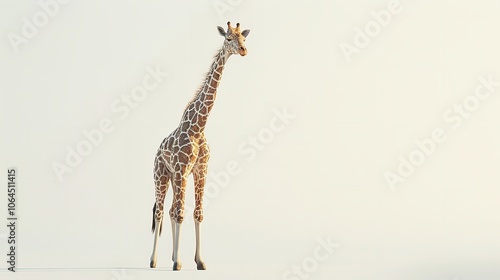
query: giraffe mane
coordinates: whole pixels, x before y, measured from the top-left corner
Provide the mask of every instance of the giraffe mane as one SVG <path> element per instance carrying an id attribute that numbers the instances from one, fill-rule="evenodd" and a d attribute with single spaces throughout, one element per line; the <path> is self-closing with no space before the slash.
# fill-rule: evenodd
<path id="1" fill-rule="evenodd" d="M 201 92 L 205 84 L 209 77 L 210 70 L 206 72 L 204 76 L 205 77 L 195 92 L 190 100 L 186 105 L 184 109 L 185 110 L 195 101 Z M 214 56 L 213 55 L 212 61 L 215 61 L 216 58 L 219 54 L 222 48 L 218 50 Z"/>

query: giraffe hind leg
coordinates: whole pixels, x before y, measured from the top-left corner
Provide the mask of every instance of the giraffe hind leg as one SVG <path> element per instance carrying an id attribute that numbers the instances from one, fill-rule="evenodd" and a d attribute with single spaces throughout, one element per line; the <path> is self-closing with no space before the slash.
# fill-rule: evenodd
<path id="1" fill-rule="evenodd" d="M 168 178 L 166 175 L 162 175 L 157 177 L 156 184 L 156 200 L 153 207 L 153 218 L 152 229 L 154 232 L 154 240 L 153 251 L 150 260 L 150 268 L 156 268 L 157 252 L 157 248 L 158 240 L 162 230 L 163 218 L 164 211 L 163 210 L 165 196 L 168 188 Z"/>
<path id="2" fill-rule="evenodd" d="M 157 204 L 155 201 L 153 208 L 152 228 L 152 233 L 154 233 L 156 228 L 156 210 Z M 161 236 L 162 232 L 163 222 L 163 218 L 161 218 L 159 229 L 159 236 Z"/>
<path id="3" fill-rule="evenodd" d="M 156 210 L 156 201 L 153 208 L 153 222 L 152 229 L 154 233 L 154 240 L 153 251 L 150 260 L 150 268 L 154 268 L 156 267 L 157 253 L 157 247 L 158 241 L 160 234 L 160 230 L 162 221 L 159 219 L 157 219 Z"/>
<path id="4" fill-rule="evenodd" d="M 150 268 L 155 268 L 156 266 L 157 252 L 157 246 L 159 238 L 160 237 L 163 223 L 163 204 L 158 204 L 158 202 L 155 202 L 153 209 L 153 223 L 152 228 L 154 231 L 154 240 L 153 251 L 150 260 Z M 164 196 L 161 197 L 164 199 Z"/>

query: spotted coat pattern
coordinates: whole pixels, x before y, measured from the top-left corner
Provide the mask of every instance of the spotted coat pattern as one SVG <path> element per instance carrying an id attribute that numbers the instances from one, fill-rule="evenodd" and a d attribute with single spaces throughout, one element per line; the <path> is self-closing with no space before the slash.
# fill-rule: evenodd
<path id="1" fill-rule="evenodd" d="M 234 29 L 228 21 L 227 33 L 222 27 L 218 27 L 219 34 L 225 37 L 224 44 L 215 57 L 206 77 L 205 81 L 195 96 L 187 105 L 177 128 L 161 142 L 154 160 L 155 203 L 153 209 L 153 221 L 152 230 L 156 233 L 149 267 L 156 267 L 157 249 L 157 241 L 162 229 L 164 214 L 164 200 L 170 183 L 173 190 L 173 198 L 169 213 L 172 224 L 173 243 L 174 247 L 172 258 L 174 262 L 173 270 L 181 270 L 181 264 L 179 260 L 179 241 L 180 225 L 184 219 L 186 183 L 189 175 L 193 174 L 195 191 L 195 205 L 194 214 L 196 233 L 196 248 L 195 261 L 199 270 L 205 270 L 205 265 L 201 258 L 199 225 L 203 220 L 203 204 L 204 187 L 206 179 L 208 162 L 210 155 L 209 147 L 205 137 L 204 130 L 211 110 L 214 104 L 218 88 L 227 59 L 234 54 L 245 56 L 247 51 L 243 43 L 250 30 L 240 31 L 239 22 Z"/>

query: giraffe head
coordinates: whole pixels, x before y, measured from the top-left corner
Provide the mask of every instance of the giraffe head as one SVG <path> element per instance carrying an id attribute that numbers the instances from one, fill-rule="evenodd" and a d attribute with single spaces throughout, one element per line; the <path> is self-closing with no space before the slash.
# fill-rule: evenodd
<path id="1" fill-rule="evenodd" d="M 225 38 L 224 45 L 229 54 L 239 54 L 244 57 L 247 53 L 247 50 L 244 44 L 244 42 L 250 31 L 251 30 L 246 30 L 240 31 L 240 25 L 238 22 L 235 28 L 231 26 L 230 22 L 226 22 L 228 27 L 226 32 L 222 27 L 218 26 L 219 34 Z"/>

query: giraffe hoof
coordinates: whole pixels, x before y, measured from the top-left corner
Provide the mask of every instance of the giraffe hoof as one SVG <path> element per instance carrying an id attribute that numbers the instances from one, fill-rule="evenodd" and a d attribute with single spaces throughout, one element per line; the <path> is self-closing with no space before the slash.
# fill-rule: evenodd
<path id="1" fill-rule="evenodd" d="M 174 262 L 173 266 L 173 270 L 176 271 L 177 271 L 181 270 L 182 266 L 182 263 L 180 262 Z"/>
<path id="2" fill-rule="evenodd" d="M 200 262 L 198 263 L 197 264 L 197 270 L 206 270 L 206 264 L 205 266 L 204 262 Z"/>
<path id="3" fill-rule="evenodd" d="M 150 268 L 155 268 L 156 266 L 156 261 L 152 260 L 150 262 Z"/>

